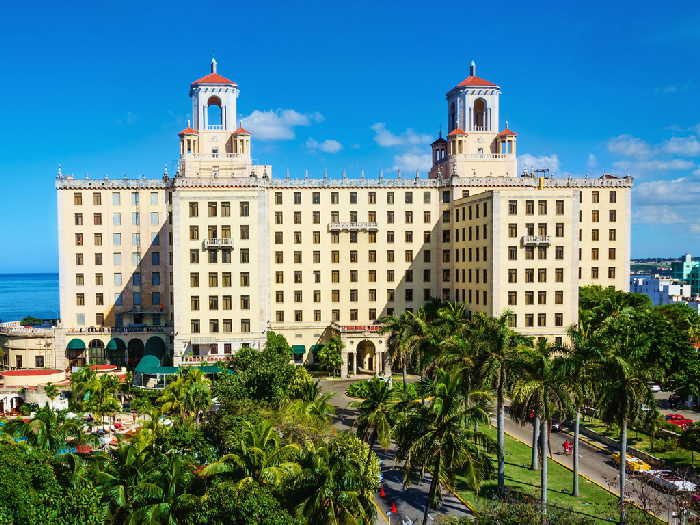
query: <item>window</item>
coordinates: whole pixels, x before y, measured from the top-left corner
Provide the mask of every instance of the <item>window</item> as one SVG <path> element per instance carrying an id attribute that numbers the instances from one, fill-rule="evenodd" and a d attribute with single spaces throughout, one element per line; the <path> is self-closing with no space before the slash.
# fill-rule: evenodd
<path id="1" fill-rule="evenodd" d="M 612 203 L 616 203 L 616 191 L 612 190 L 609 194 L 609 202 Z"/>
<path id="2" fill-rule="evenodd" d="M 121 197 L 120 192 L 112 192 L 112 204 L 116 206 L 119 206 L 121 203 Z"/>
<path id="3" fill-rule="evenodd" d="M 517 236 L 517 224 L 512 223 L 508 225 L 508 233 L 510 238 L 516 238 Z"/>
<path id="4" fill-rule="evenodd" d="M 528 215 L 534 215 L 534 200 L 526 200 L 526 207 L 525 214 Z"/>
<path id="5" fill-rule="evenodd" d="M 592 203 L 599 203 L 599 191 L 592 191 Z"/>
<path id="6" fill-rule="evenodd" d="M 394 204 L 394 193 L 392 192 L 387 192 L 387 196 L 386 200 L 387 204 Z"/>
<path id="7" fill-rule="evenodd" d="M 407 204 L 412 204 L 413 202 L 413 192 L 405 192 L 404 197 L 406 205 Z"/>
<path id="8" fill-rule="evenodd" d="M 517 246 L 509 246 L 508 249 L 508 260 L 517 260 Z"/>
<path id="9" fill-rule="evenodd" d="M 559 215 L 563 215 L 564 213 L 564 201 L 562 200 L 556 200 L 556 214 Z"/>
<path id="10" fill-rule="evenodd" d="M 546 291 L 538 291 L 538 301 L 537 301 L 539 305 L 545 305 L 546 303 Z"/>
<path id="11" fill-rule="evenodd" d="M 592 210 L 592 222 L 599 222 L 599 210 Z"/>
<path id="12" fill-rule="evenodd" d="M 113 213 L 113 225 L 117 226 L 121 225 L 121 213 Z"/>
<path id="13" fill-rule="evenodd" d="M 357 204 L 358 200 L 357 199 L 357 192 L 355 192 L 353 191 L 349 193 L 349 200 L 350 204 Z"/>
<path id="14" fill-rule="evenodd" d="M 250 319 L 241 319 L 241 332 L 245 333 L 249 333 L 251 329 L 250 326 Z"/>
<path id="15" fill-rule="evenodd" d="M 555 236 L 558 237 L 563 237 L 564 235 L 564 223 L 556 223 L 555 230 Z"/>
<path id="16" fill-rule="evenodd" d="M 563 314 L 561 313 L 555 313 L 555 326 L 559 327 L 563 326 Z"/>
<path id="17" fill-rule="evenodd" d="M 543 327 L 546 326 L 546 314 L 544 313 L 538 313 L 537 316 L 537 323 L 539 327 Z"/>
<path id="18" fill-rule="evenodd" d="M 608 267 L 608 278 L 610 279 L 614 279 L 616 274 L 616 268 L 614 267 Z"/>
<path id="19" fill-rule="evenodd" d="M 538 270 L 538 282 L 542 283 L 547 281 L 547 272 L 546 268 L 541 268 L 539 269 Z"/>
<path id="20" fill-rule="evenodd" d="M 293 197 L 293 201 L 295 205 L 297 205 L 301 204 L 302 196 L 301 197 L 301 192 L 294 192 Z"/>
<path id="21" fill-rule="evenodd" d="M 555 282 L 556 282 L 560 283 L 564 281 L 564 269 L 562 268 L 559 268 L 555 269 Z"/>
<path id="22" fill-rule="evenodd" d="M 591 231 L 592 241 L 598 241 L 599 239 L 599 231 L 598 229 L 594 229 Z"/>
<path id="23" fill-rule="evenodd" d="M 609 240 L 612 241 L 616 241 L 616 230 L 614 229 L 610 229 L 609 232 Z"/>
<path id="24" fill-rule="evenodd" d="M 509 215 L 517 215 L 517 201 L 515 200 L 509 200 L 508 203 L 508 211 Z"/>
<path id="25" fill-rule="evenodd" d="M 312 195 L 312 204 L 320 204 L 320 192 L 313 192 Z"/>
<path id="26" fill-rule="evenodd" d="M 539 200 L 538 203 L 538 215 L 546 215 L 547 213 L 547 201 L 545 200 Z"/>
<path id="27" fill-rule="evenodd" d="M 563 304 L 563 291 L 555 291 L 555 301 L 554 299 L 555 304 Z"/>
<path id="28" fill-rule="evenodd" d="M 564 259 L 564 246 L 556 246 L 555 249 L 555 258 L 559 260 Z"/>
<path id="29" fill-rule="evenodd" d="M 281 205 L 283 202 L 283 196 L 282 192 L 275 192 L 275 204 L 277 205 Z"/>
<path id="30" fill-rule="evenodd" d="M 526 291 L 525 294 L 525 304 L 528 305 L 533 305 L 534 303 L 534 292 L 532 291 Z"/>
<path id="31" fill-rule="evenodd" d="M 189 217 L 198 217 L 198 203 L 196 202 L 189 202 Z"/>
<path id="32" fill-rule="evenodd" d="M 508 269 L 508 283 L 517 283 L 517 270 L 515 269 Z"/>
<path id="33" fill-rule="evenodd" d="M 529 268 L 531 269 L 525 269 L 525 282 L 528 283 L 533 283 L 534 281 L 534 269 Z"/>
<path id="34" fill-rule="evenodd" d="M 517 292 L 515 291 L 509 291 L 508 294 L 508 305 L 517 305 Z"/>

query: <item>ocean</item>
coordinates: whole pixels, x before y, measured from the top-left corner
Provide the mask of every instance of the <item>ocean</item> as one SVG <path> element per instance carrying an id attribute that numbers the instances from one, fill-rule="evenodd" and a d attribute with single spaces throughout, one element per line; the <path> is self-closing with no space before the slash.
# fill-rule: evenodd
<path id="1" fill-rule="evenodd" d="M 58 273 L 43 273 L 41 274 L 0 274 L 0 321 L 6 321 L 19 320 L 27 316 L 50 319 L 57 318 L 59 314 L 59 296 Z"/>

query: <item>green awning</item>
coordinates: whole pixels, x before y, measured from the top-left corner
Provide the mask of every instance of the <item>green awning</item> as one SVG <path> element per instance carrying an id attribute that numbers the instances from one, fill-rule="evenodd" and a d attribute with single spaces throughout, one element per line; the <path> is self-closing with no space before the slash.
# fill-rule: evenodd
<path id="1" fill-rule="evenodd" d="M 198 367 L 204 374 L 215 374 L 223 372 L 223 370 L 221 367 L 213 365 L 202 365 Z"/>
<path id="2" fill-rule="evenodd" d="M 315 345 L 311 345 L 310 350 L 314 354 L 320 350 L 323 346 L 322 344 L 313 344 Z"/>
<path id="3" fill-rule="evenodd" d="M 108 343 L 106 347 L 107 350 L 124 350 L 127 348 L 126 347 L 123 341 L 119 339 L 111 339 Z"/>
<path id="4" fill-rule="evenodd" d="M 73 339 L 67 344 L 67 349 L 76 351 L 80 351 L 85 350 L 86 347 L 85 344 L 82 340 L 78 339 Z"/>
<path id="5" fill-rule="evenodd" d="M 293 354 L 298 355 L 303 355 L 305 352 L 305 346 L 303 345 L 292 345 L 292 350 Z"/>
<path id="6" fill-rule="evenodd" d="M 179 370 L 178 367 L 173 367 L 161 366 L 159 359 L 155 356 L 148 354 L 143 357 L 139 362 L 135 370 L 137 373 L 149 375 L 172 375 L 177 374 Z"/>

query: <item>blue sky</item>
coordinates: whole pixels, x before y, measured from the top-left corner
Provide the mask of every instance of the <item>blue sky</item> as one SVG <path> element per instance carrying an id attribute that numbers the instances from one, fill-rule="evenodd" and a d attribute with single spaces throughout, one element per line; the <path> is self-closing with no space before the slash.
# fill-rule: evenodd
<path id="1" fill-rule="evenodd" d="M 406 173 L 425 166 L 428 144 L 446 120 L 445 92 L 466 76 L 469 60 L 476 59 L 479 75 L 502 85 L 501 118 L 519 133 L 519 150 L 524 162 L 550 167 L 559 174 L 599 175 L 603 170 L 636 176 L 634 195 L 633 256 L 675 256 L 687 250 L 699 254 L 700 226 L 700 60 L 700 7 L 695 3 L 592 2 L 573 7 L 564 2 L 487 5 L 482 10 L 469 3 L 391 2 L 165 2 L 61 2 L 8 3 L 0 20 L 0 81 L 5 90 L 0 162 L 4 197 L 0 212 L 6 249 L 0 261 L 0 272 L 53 271 L 57 268 L 54 176 L 58 165 L 78 176 L 159 177 L 165 164 L 173 171 L 177 154 L 177 132 L 184 127 L 190 110 L 189 82 L 208 72 L 210 56 L 216 55 L 220 72 L 240 84 L 239 112 L 257 131 L 253 146 L 255 162 L 272 164 L 275 176 L 302 176 L 306 168 L 313 175 L 339 176 L 343 168 L 352 176 L 400 166 Z"/>

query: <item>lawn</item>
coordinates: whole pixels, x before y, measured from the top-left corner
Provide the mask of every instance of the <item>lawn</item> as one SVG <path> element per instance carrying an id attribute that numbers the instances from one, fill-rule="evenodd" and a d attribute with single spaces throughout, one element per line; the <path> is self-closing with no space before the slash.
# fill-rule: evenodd
<path id="1" fill-rule="evenodd" d="M 633 429 L 628 430 L 628 441 L 629 445 L 639 449 L 667 462 L 676 467 L 690 467 L 691 465 L 697 470 L 697 460 L 690 451 L 679 446 L 662 451 L 652 449 L 650 435 Z M 588 418 L 583 424 L 590 429 L 596 432 L 614 440 L 619 440 L 619 429 L 607 425 L 601 421 L 594 418 Z"/>
<path id="2" fill-rule="evenodd" d="M 551 505 L 568 508 L 604 522 L 610 520 L 614 522 L 618 511 L 618 498 L 614 495 L 584 478 L 580 478 L 580 495 L 577 499 L 570 495 L 572 484 L 572 472 L 566 468 L 550 459 L 548 460 L 549 470 L 548 498 Z M 518 492 L 529 498 L 539 501 L 540 483 L 540 472 L 530 470 L 531 448 L 506 434 L 506 485 L 511 493 Z M 484 482 L 477 496 L 460 477 L 456 488 L 464 499 L 470 502 L 477 511 L 491 499 L 495 497 L 497 484 L 495 479 Z M 487 432 L 495 440 L 495 428 L 489 427 Z M 492 457 L 495 466 L 496 458 L 494 453 Z"/>

